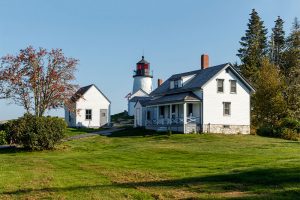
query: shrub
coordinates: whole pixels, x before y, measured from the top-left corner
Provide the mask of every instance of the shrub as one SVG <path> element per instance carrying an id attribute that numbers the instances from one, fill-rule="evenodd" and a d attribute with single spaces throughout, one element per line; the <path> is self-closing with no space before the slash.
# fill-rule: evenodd
<path id="1" fill-rule="evenodd" d="M 0 145 L 2 145 L 7 144 L 6 137 L 6 132 L 2 130 L 0 130 Z"/>
<path id="2" fill-rule="evenodd" d="M 277 135 L 277 131 L 274 127 L 268 126 L 261 126 L 261 127 L 257 129 L 257 135 L 271 137 L 275 137 L 279 135 Z"/>
<path id="3" fill-rule="evenodd" d="M 300 121 L 297 120 L 292 118 L 285 118 L 281 120 L 280 125 L 280 126 L 282 129 L 287 128 L 293 130 L 294 130 L 299 133 L 300 133 Z"/>
<path id="4" fill-rule="evenodd" d="M 299 136 L 299 135 L 296 130 L 295 130 L 288 128 L 283 128 L 280 133 L 281 137 L 282 138 L 284 139 L 297 141 Z"/>
<path id="5" fill-rule="evenodd" d="M 64 120 L 56 117 L 37 117 L 32 115 L 26 114 L 24 117 L 8 122 L 5 129 L 8 134 L 8 139 L 10 143 L 12 143 L 23 146 L 24 148 L 32 150 L 36 150 L 53 149 L 55 144 L 57 144 L 64 136 L 64 131 L 66 127 Z"/>

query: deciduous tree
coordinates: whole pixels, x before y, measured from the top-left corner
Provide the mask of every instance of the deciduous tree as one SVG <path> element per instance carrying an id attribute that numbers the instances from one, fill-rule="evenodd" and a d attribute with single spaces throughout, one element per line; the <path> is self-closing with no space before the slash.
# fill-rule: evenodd
<path id="1" fill-rule="evenodd" d="M 284 99 L 283 93 L 284 87 L 284 82 L 279 70 L 274 64 L 270 63 L 268 59 L 263 59 L 261 65 L 262 66 L 258 74 L 256 82 L 257 87 L 256 92 L 253 97 L 253 102 L 254 108 L 253 115 L 255 124 L 259 126 L 262 125 L 271 125 L 273 126 L 278 125 L 280 119 L 286 116 L 286 103 Z"/>
<path id="2" fill-rule="evenodd" d="M 4 56 L 1 60 L 0 73 L 0 87 L 1 89 L 0 98 L 5 98 L 9 99 L 14 103 L 18 105 L 23 106 L 28 113 L 32 112 L 37 116 L 42 116 L 45 112 L 47 110 L 63 107 L 64 105 L 69 106 L 70 102 L 69 100 L 76 91 L 77 87 L 74 83 L 75 78 L 74 73 L 79 60 L 66 57 L 61 49 L 53 49 L 49 51 L 43 48 L 35 49 L 30 46 L 28 48 L 21 50 L 19 54 L 15 56 L 11 55 Z"/>

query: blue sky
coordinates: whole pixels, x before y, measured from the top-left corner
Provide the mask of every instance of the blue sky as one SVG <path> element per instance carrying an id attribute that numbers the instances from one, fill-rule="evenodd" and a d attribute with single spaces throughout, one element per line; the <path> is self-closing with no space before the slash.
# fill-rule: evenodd
<path id="1" fill-rule="evenodd" d="M 287 0 L 283 1 L 275 0 L 212 0 L 208 1 L 200 0 L 115 0 L 104 1 L 96 0 L 54 0 L 50 1 L 30 0 L 0 0 L 0 55 L 15 54 L 21 49 L 31 45 L 35 47 L 54 48 L 62 48 L 66 56 L 77 58 L 80 62 L 77 73 L 77 83 L 83 86 L 94 83 L 112 100 L 112 113 L 121 112 L 127 108 L 127 103 L 125 97 L 132 89 L 133 80 L 132 75 L 135 64 L 140 58 L 144 50 L 145 58 L 151 63 L 151 67 L 154 72 L 154 86 L 156 87 L 157 78 L 167 79 L 171 74 L 198 69 L 200 65 L 200 54 L 207 53 L 210 57 L 210 64 L 215 65 L 227 62 L 239 61 L 236 55 L 240 38 L 244 34 L 252 7 L 257 10 L 269 31 L 278 15 L 284 19 L 286 32 L 289 32 L 294 17 L 300 18 L 300 0 Z M 15 106 L 4 100 L 0 100 L 0 120 L 15 118 L 22 115 L 24 111 L 22 107 Z M 62 110 L 56 110 L 48 114 L 62 116 Z"/>

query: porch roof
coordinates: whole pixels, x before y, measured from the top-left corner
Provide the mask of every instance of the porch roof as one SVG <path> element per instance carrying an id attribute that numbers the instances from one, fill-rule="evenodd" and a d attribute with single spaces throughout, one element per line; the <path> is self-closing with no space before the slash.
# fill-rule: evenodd
<path id="1" fill-rule="evenodd" d="M 147 102 L 146 105 L 147 106 L 159 105 L 164 104 L 170 103 L 187 102 L 200 102 L 202 99 L 197 96 L 192 92 L 184 92 L 186 93 L 182 93 L 167 95 L 153 99 Z"/>

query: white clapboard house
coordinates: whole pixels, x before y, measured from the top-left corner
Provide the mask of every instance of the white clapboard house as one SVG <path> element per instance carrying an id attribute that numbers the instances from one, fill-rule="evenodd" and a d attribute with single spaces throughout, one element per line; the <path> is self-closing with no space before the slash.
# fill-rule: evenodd
<path id="1" fill-rule="evenodd" d="M 72 112 L 65 107 L 65 120 L 69 127 L 89 127 L 96 128 L 104 126 L 110 124 L 111 116 L 110 118 L 111 112 L 111 103 L 109 99 L 93 84 L 81 88 L 74 94 L 71 100 L 74 105 L 72 106 L 76 109 Z"/>
<path id="2" fill-rule="evenodd" d="M 163 83 L 159 80 L 159 86 L 148 97 L 140 98 L 135 105 L 135 127 L 139 126 L 155 130 L 171 130 L 186 133 L 197 132 L 220 133 L 235 133 L 250 134 L 250 95 L 254 92 L 254 88 L 241 75 L 232 65 L 228 63 L 209 67 L 209 60 L 208 55 L 201 55 L 201 68 L 198 70 L 173 75 Z"/>

